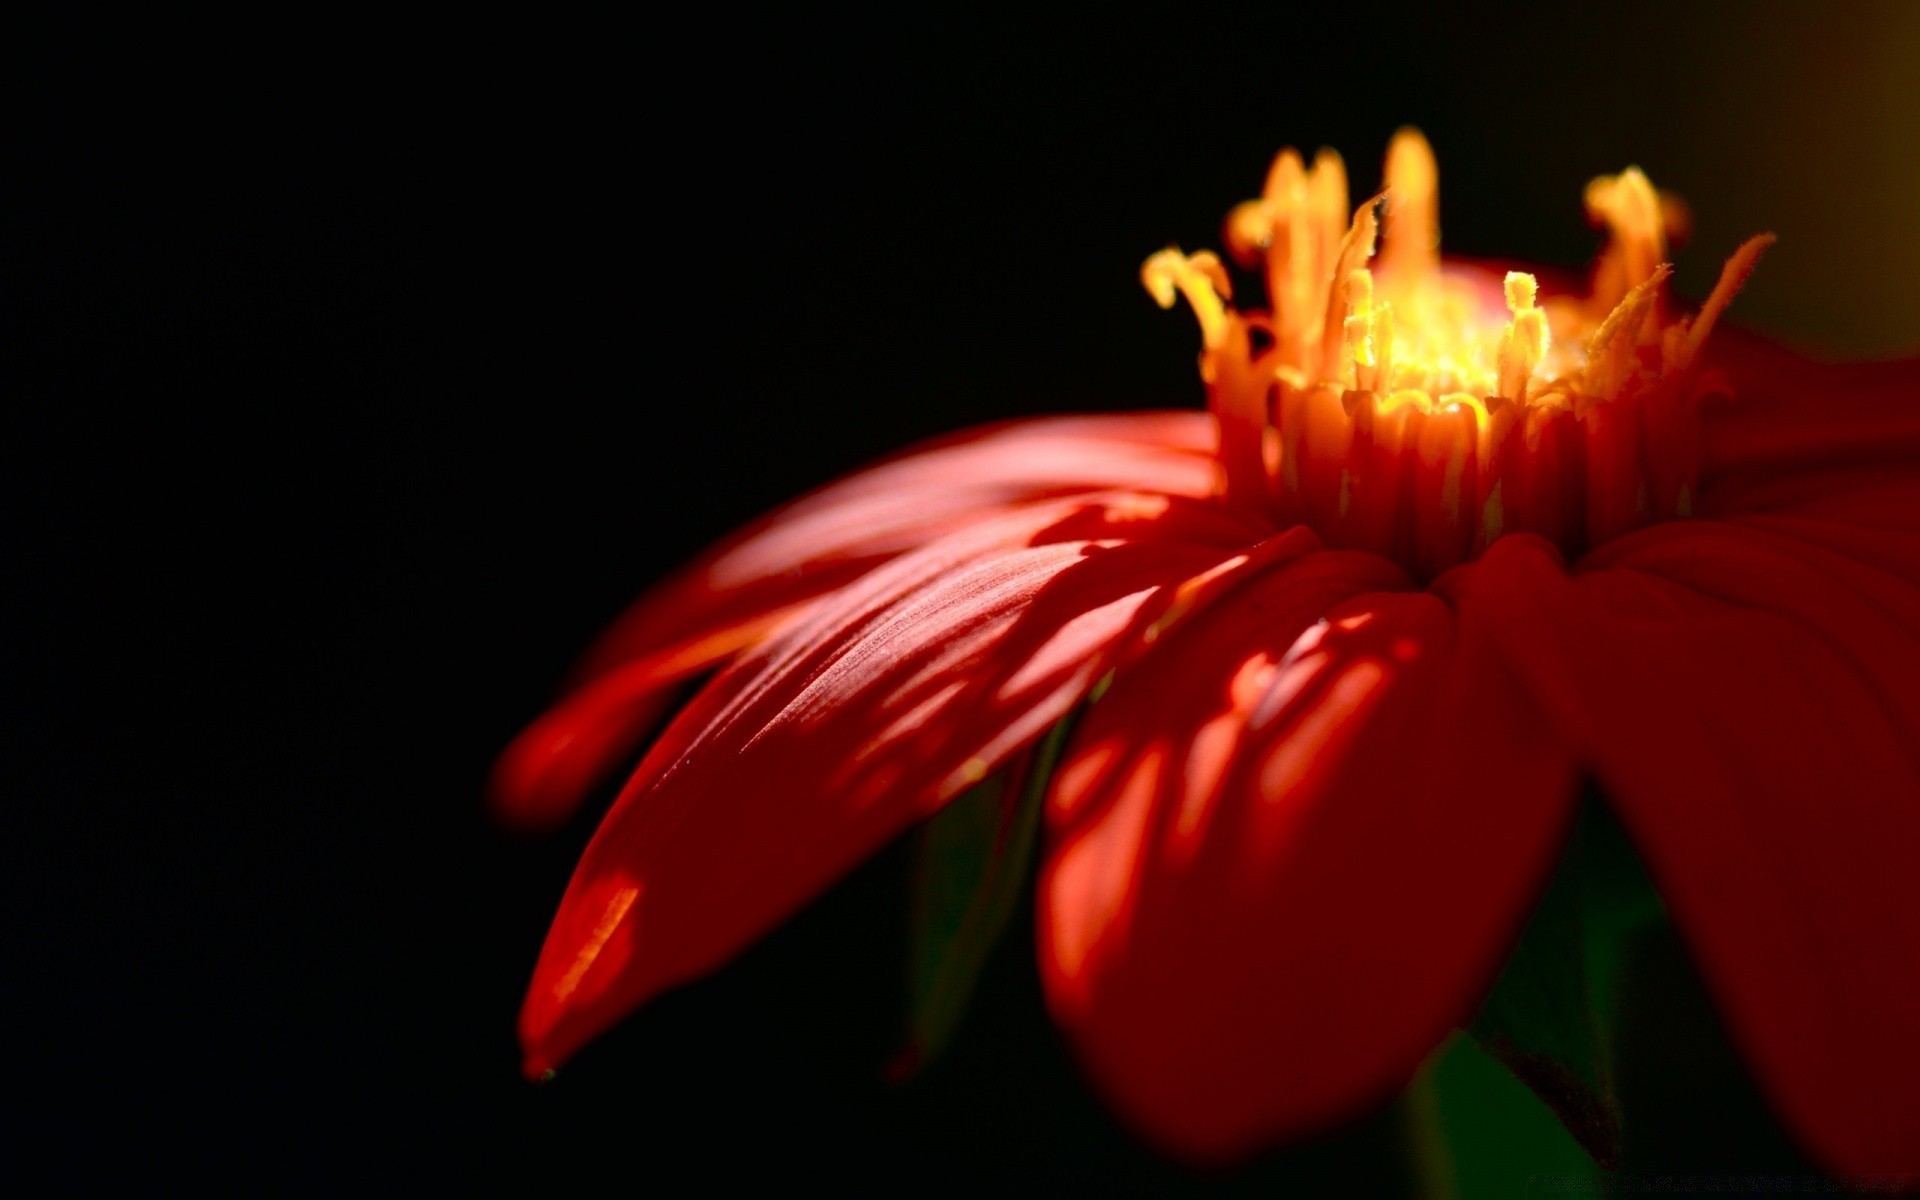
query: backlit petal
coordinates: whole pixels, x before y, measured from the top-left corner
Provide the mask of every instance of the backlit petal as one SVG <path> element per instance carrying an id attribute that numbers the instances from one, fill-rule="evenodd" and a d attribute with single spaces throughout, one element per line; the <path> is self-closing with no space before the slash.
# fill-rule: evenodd
<path id="1" fill-rule="evenodd" d="M 1672 522 L 1642 530 L 1589 555 L 1574 567 L 1577 575 L 1618 568 L 1653 575 L 1734 607 L 1774 613 L 1800 627 L 1802 638 L 1826 645 L 1857 677 L 1851 690 L 1862 692 L 1894 723 L 1920 762 L 1920 690 L 1912 685 L 1920 676 L 1920 583 L 1920 537 L 1889 531 L 1867 531 L 1764 514 L 1727 521 Z"/>
<path id="2" fill-rule="evenodd" d="M 1193 497 L 1209 495 L 1217 485 L 1212 418 L 1202 413 L 1169 412 L 1024 420 L 965 432 L 852 475 L 762 518 L 644 596 L 602 636 L 577 670 L 574 689 L 514 741 L 497 764 L 490 788 L 497 812 L 514 823 L 537 826 L 562 821 L 593 786 L 630 757 L 670 699 L 673 685 L 711 669 L 796 618 L 823 596 L 892 557 L 990 515 L 1037 500 L 1118 488 Z"/>
<path id="3" fill-rule="evenodd" d="M 1447 1031 L 1470 1015 L 1550 864 L 1569 811 L 1570 766 L 1476 630 L 1430 594 L 1369 591 L 1405 584 L 1397 567 L 1367 554 L 1328 551 L 1274 568 L 1228 593 L 1118 680 L 1078 729 L 1049 801 L 1050 845 L 1038 910 L 1043 972 L 1051 1006 L 1114 1105 L 1154 1140 L 1201 1161 L 1230 1158 L 1270 1140 L 1324 1128 L 1389 1098 Z"/>
<path id="4" fill-rule="evenodd" d="M 555 1064 L 645 999 L 732 956 L 899 832 L 996 767 L 1063 716 L 1103 672 L 1109 647 L 1185 593 L 1171 586 L 1234 559 L 1258 534 L 1243 517 L 1213 503 L 1133 496 L 1057 502 L 990 520 L 893 561 L 846 588 L 734 665 L 706 688 L 657 741 L 591 843 L 570 885 L 543 951 L 521 1020 L 530 1072 Z"/>
<path id="5" fill-rule="evenodd" d="M 984 515 L 1032 500 L 1114 489 L 1192 497 L 1210 496 L 1218 484 L 1212 419 L 1204 413 L 1161 412 L 1022 420 L 965 431 L 858 472 L 774 511 L 722 543 L 633 607 L 603 635 L 582 662 L 584 673 L 707 633 L 740 613 L 770 611 L 800 596 L 819 595 L 887 558 L 964 526 Z"/>
<path id="6" fill-rule="evenodd" d="M 1914 856 L 1920 849 L 1920 791 L 1912 685 L 1919 658 L 1908 586 L 1830 555 L 1812 559 L 1774 535 L 1702 521 L 1649 530 L 1608 549 L 1603 568 L 1568 579 L 1550 548 L 1532 539 L 1509 538 L 1493 547 L 1460 589 L 1463 612 L 1486 612 L 1515 670 L 1525 676 L 1564 738 L 1593 766 L 1642 852 L 1733 1031 L 1785 1121 L 1832 1167 L 1855 1172 L 1920 1170 L 1920 1111 L 1912 1102 L 1914 1078 L 1920 1078 L 1920 1031 L 1912 1017 L 1920 983 L 1920 894 L 1912 885 Z"/>
<path id="7" fill-rule="evenodd" d="M 1733 398 L 1710 401 L 1703 409 L 1706 422 L 1698 513 L 1714 516 L 1757 511 L 1780 511 L 1871 526 L 1920 530 L 1920 366 L 1920 359 L 1841 366 L 1816 364 L 1745 337 L 1721 357 Z"/>

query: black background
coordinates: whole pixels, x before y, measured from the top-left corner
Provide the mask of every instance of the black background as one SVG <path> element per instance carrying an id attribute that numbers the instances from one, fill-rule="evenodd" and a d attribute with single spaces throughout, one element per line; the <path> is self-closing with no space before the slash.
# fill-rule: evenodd
<path id="1" fill-rule="evenodd" d="M 1577 203 L 1586 178 L 1634 162 L 1693 201 L 1699 219 L 1681 290 L 1702 293 L 1727 249 L 1762 225 L 1788 235 L 1746 303 L 1750 322 L 1838 352 L 1888 352 L 1920 343 L 1903 297 L 1920 242 L 1905 225 L 1920 107 L 1901 64 L 1920 51 L 1911 9 L 1717 3 L 1698 8 L 1611 4 L 1588 11 L 1271 5 L 1135 18 L 1112 8 L 1056 16 L 947 4 L 862 20 L 687 5 L 647 18 L 353 18 L 334 10 L 247 20 L 90 21 L 9 35 L 0 142 L 0 567 L 6 581 L 5 1003 L 12 1043 L 0 1172 L 78 1184 L 188 1178 L 251 1190 L 590 1181 L 643 1191 L 673 1171 L 937 1186 L 1014 1172 L 1128 1187 L 1237 1186 L 1239 1178 L 1186 1179 L 1132 1145 L 1085 1092 L 1041 1013 L 1023 928 L 1016 928 L 951 1059 L 904 1092 L 876 1082 L 900 1019 L 904 856 L 896 849 L 720 977 L 662 1000 L 543 1088 L 519 1080 L 512 1029 L 519 994 L 590 817 L 542 842 L 493 829 L 480 800 L 491 757 L 551 694 L 572 656 L 635 592 L 747 517 L 910 440 L 1005 415 L 1198 403 L 1191 322 L 1157 312 L 1136 286 L 1138 261 L 1169 241 L 1201 247 L 1283 144 L 1340 147 L 1359 191 L 1398 124 L 1421 124 L 1439 150 L 1449 249 L 1573 266 L 1594 248 Z M 1393 1181 L 1392 1130 L 1373 1122 L 1287 1158 L 1317 1178 Z"/>

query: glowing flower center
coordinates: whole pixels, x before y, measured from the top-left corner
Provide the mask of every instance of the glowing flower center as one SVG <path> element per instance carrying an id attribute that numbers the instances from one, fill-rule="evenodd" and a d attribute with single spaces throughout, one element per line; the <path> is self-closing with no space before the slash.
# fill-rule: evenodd
<path id="1" fill-rule="evenodd" d="M 1542 297 L 1534 275 L 1510 271 L 1499 284 L 1483 271 L 1443 268 L 1438 254 L 1437 171 L 1430 148 L 1418 133 L 1404 129 L 1388 148 L 1384 191 L 1350 214 L 1344 165 L 1326 149 L 1308 167 L 1293 149 L 1278 156 L 1261 197 L 1238 206 L 1225 223 L 1228 248 L 1240 266 L 1263 269 L 1271 311 L 1235 311 L 1227 269 L 1213 253 L 1160 252 L 1143 266 L 1143 282 L 1164 307 L 1184 294 L 1203 327 L 1202 372 L 1220 428 L 1229 497 L 1313 526 L 1330 544 L 1375 550 L 1427 577 L 1465 560 L 1506 532 L 1538 532 L 1572 555 L 1645 523 L 1689 515 L 1698 467 L 1698 404 L 1718 383 L 1698 369 L 1699 349 L 1772 236 L 1753 237 L 1734 254 L 1697 318 L 1673 318 L 1665 296 L 1667 215 L 1646 177 L 1634 168 L 1588 185 L 1587 209 L 1611 234 L 1587 297 Z"/>

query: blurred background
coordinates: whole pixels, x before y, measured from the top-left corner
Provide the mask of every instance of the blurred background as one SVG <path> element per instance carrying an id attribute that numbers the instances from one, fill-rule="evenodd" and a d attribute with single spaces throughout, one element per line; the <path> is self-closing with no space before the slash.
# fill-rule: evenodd
<path id="1" fill-rule="evenodd" d="M 480 798 L 492 756 L 551 696 L 573 655 L 636 593 L 732 526 L 878 455 L 962 424 L 1034 413 L 1199 404 L 1196 330 L 1140 292 L 1137 265 L 1161 245 L 1206 246 L 1282 145 L 1338 147 L 1360 193 L 1395 127 L 1420 125 L 1440 155 L 1443 235 L 1450 252 L 1578 267 L 1597 245 L 1579 207 L 1585 181 L 1635 162 L 1694 209 L 1677 285 L 1697 300 L 1737 242 L 1763 228 L 1780 235 L 1734 318 L 1815 354 L 1846 359 L 1920 351 L 1920 4 L 1622 3 L 1588 6 L 1243 5 L 1125 14 L 932 3 L 873 19 L 688 4 L 643 17 L 356 18 L 331 10 L 218 20 L 167 15 L 9 31 L 0 116 L 0 547 L 6 579 L 5 999 L 13 1040 L 0 1175 L 79 1186 L 182 1178 L 268 1191 L 614 1181 L 640 1191 L 673 1171 L 943 1188 L 1015 1172 L 1121 1191 L 1228 1191 L 1293 1182 L 1383 1194 L 1410 1184 L 1394 1113 L 1226 1176 L 1189 1177 L 1134 1146 L 1084 1089 L 1042 1011 L 1021 915 L 947 1059 L 903 1089 L 879 1081 L 902 1022 L 906 855 L 892 850 L 738 964 L 650 1008 L 544 1088 L 520 1081 L 512 1030 L 522 986 L 592 817 L 539 841 L 492 828 Z M 1763 1113 L 1671 940 L 1649 947 L 1637 1036 L 1668 1072 L 1639 1084 L 1628 1161 L 1649 1170 L 1801 1169 Z M 1499 1156 L 1520 1164 L 1555 1131 L 1520 1095 Z"/>

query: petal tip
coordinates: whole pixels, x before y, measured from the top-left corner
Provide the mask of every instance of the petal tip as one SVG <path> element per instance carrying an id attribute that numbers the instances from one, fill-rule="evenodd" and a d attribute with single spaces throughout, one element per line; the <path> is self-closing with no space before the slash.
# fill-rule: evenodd
<path id="1" fill-rule="evenodd" d="M 550 1083 L 557 1075 L 557 1065 L 543 1054 L 531 1052 L 523 1057 L 521 1067 L 523 1076 L 529 1083 L 542 1084 Z"/>
<path id="2" fill-rule="evenodd" d="M 563 825 L 576 805 L 571 795 L 561 795 L 551 784 L 549 769 L 553 751 L 539 744 L 541 729 L 536 725 L 515 738 L 496 760 L 485 787 L 485 800 L 488 813 L 495 823 L 515 833 L 528 834 L 549 833 Z"/>

